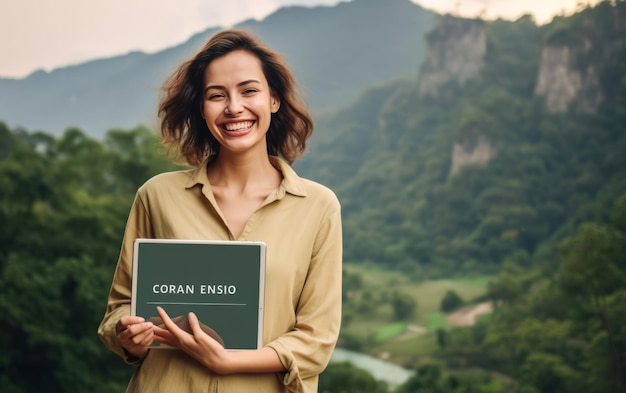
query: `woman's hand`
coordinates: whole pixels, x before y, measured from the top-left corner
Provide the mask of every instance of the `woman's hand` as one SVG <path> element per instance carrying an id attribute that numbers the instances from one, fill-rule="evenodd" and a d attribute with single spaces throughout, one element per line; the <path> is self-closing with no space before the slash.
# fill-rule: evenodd
<path id="1" fill-rule="evenodd" d="M 150 346 L 154 342 L 153 322 L 146 322 L 143 318 L 134 316 L 123 316 L 116 325 L 116 335 L 118 343 L 130 354 L 138 358 L 143 358 L 147 353 Z"/>
<path id="2" fill-rule="evenodd" d="M 230 365 L 230 353 L 217 341 L 204 332 L 201 328 L 197 316 L 193 313 L 189 313 L 188 320 L 191 330 L 191 334 L 181 329 L 160 306 L 156 308 L 163 322 L 165 329 L 155 326 L 154 329 L 154 341 L 167 345 L 181 349 L 205 366 L 216 373 L 225 374 L 231 372 Z"/>

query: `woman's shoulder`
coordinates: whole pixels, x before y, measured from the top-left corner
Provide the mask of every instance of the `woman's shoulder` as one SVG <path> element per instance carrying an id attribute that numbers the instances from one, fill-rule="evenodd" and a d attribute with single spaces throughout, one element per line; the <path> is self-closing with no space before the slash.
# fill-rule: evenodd
<path id="1" fill-rule="evenodd" d="M 138 190 L 138 193 L 151 193 L 158 190 L 171 189 L 178 189 L 176 188 L 184 189 L 192 177 L 195 170 L 193 169 L 186 169 L 177 171 L 165 172 L 155 175 L 143 183 Z"/>
<path id="2" fill-rule="evenodd" d="M 339 201 L 333 190 L 326 186 L 313 180 L 301 176 L 289 165 L 277 157 L 272 157 L 271 159 L 273 163 L 280 171 L 284 178 L 284 184 L 287 192 L 289 192 L 297 196 L 304 196 L 310 202 L 324 203 L 339 206 Z"/>
<path id="3" fill-rule="evenodd" d="M 303 186 L 305 190 L 307 198 L 310 198 L 319 202 L 334 206 L 339 207 L 340 203 L 339 200 L 334 191 L 327 186 L 307 178 L 300 178 Z"/>

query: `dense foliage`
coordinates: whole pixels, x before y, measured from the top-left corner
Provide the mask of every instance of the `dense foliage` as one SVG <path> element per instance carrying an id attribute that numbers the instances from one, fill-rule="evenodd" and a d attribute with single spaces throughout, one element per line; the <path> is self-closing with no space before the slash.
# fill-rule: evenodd
<path id="1" fill-rule="evenodd" d="M 536 392 L 623 392 L 626 387 L 626 251 L 626 191 L 605 209 L 612 218 L 610 223 L 602 224 L 589 222 L 580 225 L 574 234 L 561 242 L 556 267 L 547 264 L 526 268 L 513 263 L 507 263 L 497 278 L 490 283 L 489 298 L 498 306 L 489 321 L 469 328 L 451 330 L 447 336 L 447 346 L 440 354 L 452 368 L 459 367 L 458 360 L 463 359 L 475 366 L 499 372 L 515 379 L 521 391 Z"/>
<path id="2" fill-rule="evenodd" d="M 19 130 L 11 131 L 0 122 L 0 267 L 0 340 L 3 350 L 0 356 L 0 383 L 4 392 L 65 391 L 105 392 L 122 391 L 130 370 L 100 343 L 95 331 L 102 316 L 128 210 L 137 187 L 151 175 L 171 168 L 165 159 L 158 154 L 156 135 L 143 127 L 130 131 L 110 131 L 104 142 L 95 141 L 77 129 L 69 129 L 59 140 L 43 133 L 29 133 Z"/>

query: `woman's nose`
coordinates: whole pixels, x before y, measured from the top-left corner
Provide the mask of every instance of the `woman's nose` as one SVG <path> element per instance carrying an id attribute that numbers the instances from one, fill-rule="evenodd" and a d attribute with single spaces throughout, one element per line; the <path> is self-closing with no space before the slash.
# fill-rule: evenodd
<path id="1" fill-rule="evenodd" d="M 243 106 L 241 102 L 238 98 L 230 98 L 227 103 L 225 110 L 225 113 L 230 114 L 234 114 L 241 113 L 243 110 Z"/>

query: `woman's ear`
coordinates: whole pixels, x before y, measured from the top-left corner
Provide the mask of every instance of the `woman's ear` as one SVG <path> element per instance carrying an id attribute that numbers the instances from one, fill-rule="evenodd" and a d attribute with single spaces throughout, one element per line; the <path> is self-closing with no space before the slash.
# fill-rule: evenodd
<path id="1" fill-rule="evenodd" d="M 275 95 L 277 94 L 272 93 L 271 96 L 271 112 L 274 113 L 275 113 L 279 110 L 280 106 L 280 99 Z"/>

